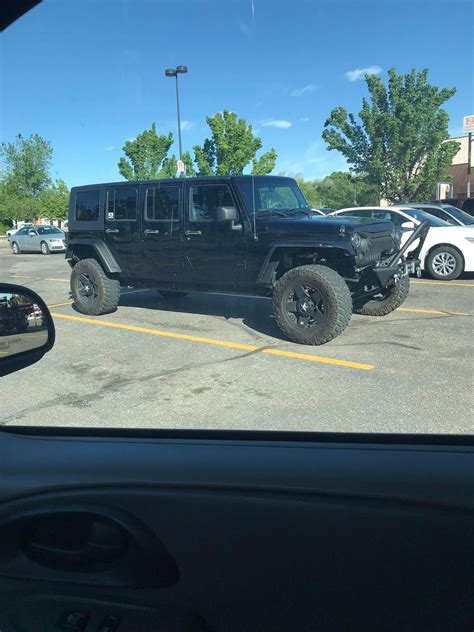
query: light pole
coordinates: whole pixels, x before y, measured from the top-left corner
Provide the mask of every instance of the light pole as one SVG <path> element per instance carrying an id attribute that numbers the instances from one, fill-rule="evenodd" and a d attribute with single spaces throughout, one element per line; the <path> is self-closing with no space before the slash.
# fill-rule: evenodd
<path id="1" fill-rule="evenodd" d="M 178 130 L 179 152 L 179 160 L 182 161 L 182 145 L 181 136 L 180 113 L 179 97 L 178 80 L 178 74 L 184 74 L 188 72 L 187 66 L 180 65 L 173 69 L 165 69 L 165 76 L 170 77 L 174 77 L 176 81 L 176 92 L 177 112 Z"/>

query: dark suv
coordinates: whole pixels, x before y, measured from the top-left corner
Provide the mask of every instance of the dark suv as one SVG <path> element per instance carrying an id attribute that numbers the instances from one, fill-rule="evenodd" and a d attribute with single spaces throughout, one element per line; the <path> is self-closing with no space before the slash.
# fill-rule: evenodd
<path id="1" fill-rule="evenodd" d="M 291 178 L 267 176 L 218 176 L 197 178 L 101 184 L 72 188 L 70 202 L 67 259 L 71 267 L 71 289 L 76 308 L 83 313 L 97 315 L 114 311 L 118 305 L 121 286 L 156 287 L 165 298 L 179 298 L 192 291 L 224 291 L 273 297 L 273 312 L 277 323 L 291 341 L 306 344 L 323 344 L 343 332 L 353 312 L 381 316 L 390 313 L 404 301 L 409 291 L 409 273 L 419 272 L 418 254 L 429 227 L 423 223 L 401 250 L 398 232 L 391 222 L 348 218 L 326 217 L 313 213 L 295 181 Z M 404 259 L 403 253 L 417 237 L 421 242 L 410 259 Z"/>

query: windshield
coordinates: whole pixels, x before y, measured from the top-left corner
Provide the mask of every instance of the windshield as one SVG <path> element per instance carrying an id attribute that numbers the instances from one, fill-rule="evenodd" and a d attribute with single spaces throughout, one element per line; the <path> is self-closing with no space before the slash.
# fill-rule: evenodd
<path id="1" fill-rule="evenodd" d="M 252 215 L 255 208 L 257 215 L 267 211 L 276 210 L 281 211 L 299 209 L 309 212 L 311 210 L 305 198 L 294 180 L 286 178 L 274 178 L 257 177 L 253 178 L 236 178 L 236 185 L 242 197 L 246 210 Z"/>
<path id="2" fill-rule="evenodd" d="M 416 209 L 407 208 L 403 208 L 403 213 L 412 217 L 416 219 L 421 222 L 426 220 L 430 221 L 431 225 L 435 227 L 452 227 L 452 225 L 447 222 L 436 217 L 424 211 Z"/>
<path id="3" fill-rule="evenodd" d="M 60 235 L 64 233 L 63 232 L 57 228 L 53 226 L 39 226 L 37 227 L 36 228 L 37 232 L 42 235 L 52 234 L 56 234 Z"/>
<path id="4" fill-rule="evenodd" d="M 462 210 L 458 208 L 448 204 L 442 204 L 442 208 L 449 212 L 451 215 L 463 223 L 463 224 L 468 225 L 474 224 L 474 217 L 470 215 Z"/>

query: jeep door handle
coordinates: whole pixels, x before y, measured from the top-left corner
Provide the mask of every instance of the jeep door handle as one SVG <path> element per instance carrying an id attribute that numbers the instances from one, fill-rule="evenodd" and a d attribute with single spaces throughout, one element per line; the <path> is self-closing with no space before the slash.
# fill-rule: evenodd
<path id="1" fill-rule="evenodd" d="M 190 230 L 186 230 L 185 233 L 186 236 L 199 235 L 197 236 L 202 235 L 202 231 L 198 230 L 194 231 Z"/>
<path id="2" fill-rule="evenodd" d="M 160 231 L 155 229 L 145 229 L 144 232 L 144 234 L 148 235 L 151 234 L 159 234 Z"/>
<path id="3" fill-rule="evenodd" d="M 119 229 L 111 229 L 109 228 L 104 231 L 108 234 L 110 234 L 115 233 L 113 234 L 119 233 Z"/>

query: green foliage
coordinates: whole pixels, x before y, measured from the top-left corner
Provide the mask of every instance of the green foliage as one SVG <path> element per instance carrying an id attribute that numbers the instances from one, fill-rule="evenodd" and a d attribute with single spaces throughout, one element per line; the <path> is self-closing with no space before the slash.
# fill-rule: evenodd
<path id="1" fill-rule="evenodd" d="M 26 138 L 19 134 L 13 143 L 1 143 L 0 154 L 4 162 L 4 180 L 12 190 L 27 196 L 35 196 L 50 183 L 49 173 L 52 154 L 52 148 L 50 143 L 37 134 L 33 134 Z"/>
<path id="2" fill-rule="evenodd" d="M 320 180 L 304 180 L 298 175 L 296 179 L 300 188 L 311 206 L 316 207 L 331 207 L 337 209 L 352 206 L 378 205 L 380 201 L 376 187 L 369 183 L 365 175 L 355 175 L 348 172 L 334 172 Z"/>
<path id="3" fill-rule="evenodd" d="M 56 183 L 52 183 L 51 186 L 43 190 L 39 195 L 39 203 L 41 216 L 46 217 L 50 219 L 63 220 L 67 219 L 68 212 L 69 198 L 70 193 L 68 188 L 63 180 L 57 179 Z"/>
<path id="4" fill-rule="evenodd" d="M 364 99 L 358 121 L 342 107 L 335 108 L 328 118 L 322 135 L 328 146 L 327 150 L 338 150 L 343 154 L 355 173 L 364 174 L 375 185 L 380 196 L 391 202 L 432 197 L 437 182 L 446 178 L 446 170 L 459 148 L 459 142 L 445 142 L 448 138 L 448 114 L 440 107 L 455 94 L 456 89 L 438 88 L 429 84 L 427 80 L 428 70 L 417 72 L 413 69 L 409 74 L 398 75 L 394 69 L 390 69 L 387 88 L 379 76 L 367 74 L 365 78 L 371 100 Z"/>
<path id="5" fill-rule="evenodd" d="M 12 222 L 8 221 L 6 222 L 0 221 L 0 235 L 5 235 L 6 231 L 12 228 Z"/>
<path id="6" fill-rule="evenodd" d="M 177 171 L 177 159 L 174 153 L 171 157 L 167 158 L 163 161 L 163 166 L 159 174 L 158 178 L 175 178 Z M 186 168 L 186 176 L 191 177 L 195 175 L 194 165 L 192 159 L 190 152 L 183 152 L 182 159 Z"/>
<path id="7" fill-rule="evenodd" d="M 5 181 L 0 184 L 0 220 L 9 222 L 13 220 L 28 221 L 32 221 L 37 216 L 39 209 L 38 197 L 26 194 L 16 188 L 8 182 Z"/>
<path id="8" fill-rule="evenodd" d="M 248 164 L 252 163 L 252 174 L 267 174 L 274 168 L 277 157 L 275 149 L 270 150 L 257 159 L 256 155 L 262 146 L 262 140 L 254 135 L 252 128 L 243 118 L 239 118 L 234 112 L 225 110 L 205 119 L 211 130 L 211 137 L 205 140 L 202 146 L 194 146 L 196 167 L 199 175 L 241 175 Z"/>
<path id="9" fill-rule="evenodd" d="M 145 130 L 141 133 L 132 141 L 127 141 L 123 147 L 123 150 L 127 157 L 121 157 L 118 164 L 120 174 L 127 180 L 139 180 L 154 179 L 162 177 L 174 177 L 176 173 L 176 161 L 174 161 L 174 171 L 172 176 L 168 175 L 172 169 L 171 160 L 166 158 L 173 141 L 173 135 L 171 132 L 167 135 L 158 135 L 156 131 L 156 124 L 153 123 L 151 129 Z"/>

